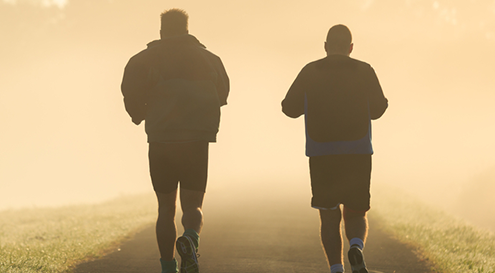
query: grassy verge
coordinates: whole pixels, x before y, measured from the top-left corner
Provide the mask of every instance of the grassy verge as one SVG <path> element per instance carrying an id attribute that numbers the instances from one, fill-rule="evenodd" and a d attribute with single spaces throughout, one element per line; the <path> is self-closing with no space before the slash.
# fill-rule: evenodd
<path id="1" fill-rule="evenodd" d="M 109 251 L 118 247 L 118 243 L 134 232 L 155 220 L 156 214 L 156 202 L 153 195 L 141 195 L 140 196 L 122 197 L 102 204 L 70 206 L 58 208 L 42 208 L 0 211 L 0 272 L 12 273 L 19 272 L 68 272 L 78 262 L 99 257 Z"/>
<path id="2" fill-rule="evenodd" d="M 384 221 L 387 228 L 398 240 L 416 246 L 422 254 L 434 263 L 438 272 L 484 272 L 495 272 L 495 236 L 487 231 L 479 229 L 455 217 L 426 205 L 398 190 L 386 190 L 377 186 L 373 196 L 373 211 Z"/>

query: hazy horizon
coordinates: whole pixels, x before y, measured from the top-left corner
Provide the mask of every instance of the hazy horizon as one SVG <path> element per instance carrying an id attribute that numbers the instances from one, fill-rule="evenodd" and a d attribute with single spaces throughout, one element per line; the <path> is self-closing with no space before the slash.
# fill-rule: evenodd
<path id="1" fill-rule="evenodd" d="M 303 119 L 293 120 L 286 117 L 280 112 L 280 102 L 299 71 L 307 63 L 325 56 L 323 45 L 327 30 L 335 24 L 345 24 L 351 29 L 355 46 L 351 56 L 370 63 L 376 71 L 390 105 L 382 119 L 373 122 L 373 183 L 387 183 L 397 186 L 431 204 L 454 210 L 471 210 L 474 205 L 492 210 L 495 174 L 493 108 L 495 79 L 492 75 L 495 56 L 495 1 L 436 1 L 424 0 L 384 1 L 362 0 L 353 2 L 313 0 L 303 2 L 289 1 L 198 1 L 64 0 L 0 0 L 0 34 L 3 42 L 0 51 L 0 122 L 3 126 L 0 136 L 0 209 L 37 206 L 51 206 L 102 201 L 119 195 L 152 191 L 148 173 L 147 144 L 143 126 L 134 126 L 124 109 L 120 88 L 123 69 L 129 58 L 144 48 L 148 42 L 159 38 L 159 15 L 163 10 L 175 7 L 184 9 L 190 14 L 189 31 L 223 60 L 231 80 L 231 93 L 227 106 L 223 107 L 218 143 L 211 145 L 209 185 L 215 189 L 239 187 L 249 192 L 270 191 L 281 187 L 309 191 L 307 159 L 304 155 Z"/>

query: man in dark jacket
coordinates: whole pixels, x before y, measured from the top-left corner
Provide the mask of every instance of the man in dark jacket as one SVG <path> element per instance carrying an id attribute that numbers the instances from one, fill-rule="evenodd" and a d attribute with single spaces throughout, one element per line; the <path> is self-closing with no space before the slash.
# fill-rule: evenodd
<path id="1" fill-rule="evenodd" d="M 367 235 L 368 226 L 366 213 L 370 208 L 370 184 L 372 147 L 371 142 L 371 120 L 379 118 L 386 111 L 388 104 L 373 68 L 368 64 L 349 57 L 353 48 L 351 32 L 345 25 L 336 25 L 329 30 L 325 44 L 327 57 L 307 64 L 298 75 L 282 103 L 282 110 L 288 117 L 296 118 L 305 114 L 306 140 L 306 154 L 309 158 L 311 184 L 312 188 L 312 207 L 319 209 L 321 222 L 321 241 L 332 273 L 343 273 L 343 245 L 341 233 L 342 204 L 346 235 L 350 242 L 351 247 L 348 254 L 353 273 L 368 273 L 362 251 Z"/>
<path id="2" fill-rule="evenodd" d="M 158 199 L 159 211 L 156 227 L 157 240 L 161 256 L 162 273 L 179 272 L 175 256 L 175 246 L 181 258 L 180 273 L 199 272 L 196 252 L 199 245 L 199 236 L 203 223 L 202 205 L 207 181 L 208 149 L 209 142 L 215 142 L 220 120 L 220 107 L 227 104 L 227 98 L 229 91 L 229 80 L 220 58 L 210 52 L 193 36 L 188 34 L 188 15 L 184 10 L 172 9 L 161 14 L 161 39 L 148 44 L 147 48 L 131 58 L 126 67 L 121 88 L 124 96 L 125 107 L 133 122 L 138 125 L 144 120 L 149 144 L 149 159 L 151 180 Z M 181 206 L 183 213 L 182 221 L 185 231 L 178 239 L 175 218 L 177 191 L 179 182 Z"/>

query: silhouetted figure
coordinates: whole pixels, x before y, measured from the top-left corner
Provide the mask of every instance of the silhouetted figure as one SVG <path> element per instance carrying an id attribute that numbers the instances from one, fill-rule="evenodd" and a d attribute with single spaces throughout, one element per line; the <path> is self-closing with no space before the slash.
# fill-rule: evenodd
<path id="1" fill-rule="evenodd" d="M 368 64 L 349 57 L 353 48 L 352 37 L 348 28 L 343 25 L 336 25 L 329 30 L 324 47 L 328 57 L 307 64 L 301 71 L 293 83 L 282 103 L 282 110 L 288 117 L 296 118 L 305 114 L 306 142 L 306 154 L 309 158 L 311 184 L 313 197 L 311 203 L 314 208 L 319 209 L 321 224 L 321 240 L 332 273 L 343 272 L 343 245 L 341 232 L 342 204 L 346 235 L 350 242 L 351 247 L 348 254 L 353 273 L 368 273 L 362 252 L 367 235 L 368 227 L 366 213 L 370 208 L 370 184 L 372 147 L 371 142 L 371 119 L 378 119 L 384 113 L 388 104 L 373 68 Z"/>
<path id="2" fill-rule="evenodd" d="M 125 69 L 122 85 L 122 90 L 126 109 L 135 124 L 140 124 L 144 119 L 149 145 L 149 159 L 151 180 L 158 199 L 159 211 L 156 227 L 157 240 L 161 256 L 162 273 L 179 272 L 174 251 L 175 246 L 181 258 L 180 273 L 198 272 L 197 251 L 199 244 L 199 236 L 203 223 L 202 204 L 207 182 L 208 150 L 209 142 L 215 142 L 220 120 L 220 107 L 227 104 L 227 98 L 229 91 L 229 80 L 220 58 L 210 52 L 193 36 L 188 34 L 188 16 L 185 11 L 178 9 L 171 9 L 161 14 L 161 39 L 148 44 L 147 48 L 131 58 Z M 181 207 L 183 212 L 182 223 L 185 230 L 184 234 L 178 238 L 175 220 L 177 191 L 179 183 Z"/>

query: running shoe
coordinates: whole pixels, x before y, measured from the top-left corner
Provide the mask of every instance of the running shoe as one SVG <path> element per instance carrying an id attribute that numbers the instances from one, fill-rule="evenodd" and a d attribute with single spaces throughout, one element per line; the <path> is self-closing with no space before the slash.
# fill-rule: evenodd
<path id="1" fill-rule="evenodd" d="M 180 273 L 199 273 L 198 261 L 196 251 L 194 244 L 191 239 L 187 236 L 182 236 L 177 239 L 176 245 L 177 251 L 181 258 Z"/>
<path id="2" fill-rule="evenodd" d="M 348 253 L 348 258 L 351 265 L 352 273 L 369 273 L 366 267 L 363 254 L 361 250 L 358 246 L 351 246 L 351 247 Z"/>

